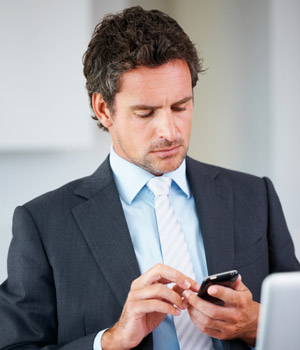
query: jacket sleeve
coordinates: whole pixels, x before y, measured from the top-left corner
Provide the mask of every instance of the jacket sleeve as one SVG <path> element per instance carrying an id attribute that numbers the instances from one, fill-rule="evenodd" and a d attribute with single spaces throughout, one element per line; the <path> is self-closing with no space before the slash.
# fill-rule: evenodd
<path id="1" fill-rule="evenodd" d="M 299 271 L 300 269 L 300 265 L 295 255 L 295 251 L 293 242 L 287 226 L 286 222 L 279 199 L 271 181 L 267 178 L 264 179 L 266 185 L 268 200 L 268 238 L 269 260 L 270 273 L 276 272 Z"/>
<path id="2" fill-rule="evenodd" d="M 10 349 L 35 350 L 39 349 L 42 350 L 93 350 L 93 342 L 96 334 L 87 335 L 70 341 L 70 343 L 58 345 L 58 325 L 57 318 L 55 285 L 51 266 L 49 262 L 34 221 L 29 212 L 23 207 L 18 207 L 15 212 L 13 223 L 13 238 L 9 249 L 8 260 L 8 278 L 0 287 L 0 350 L 6 350 Z"/>

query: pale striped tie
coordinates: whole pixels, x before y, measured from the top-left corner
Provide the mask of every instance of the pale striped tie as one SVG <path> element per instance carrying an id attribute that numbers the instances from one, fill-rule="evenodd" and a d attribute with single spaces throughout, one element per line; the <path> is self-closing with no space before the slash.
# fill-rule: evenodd
<path id="1" fill-rule="evenodd" d="M 169 190 L 172 179 L 168 177 L 162 176 L 150 179 L 147 184 L 148 188 L 152 191 L 155 197 L 155 207 L 158 229 L 160 237 L 161 246 L 164 263 L 180 271 L 195 280 L 195 276 L 190 256 L 184 235 L 178 222 L 174 211 L 169 200 Z M 187 310 L 183 310 L 180 316 L 173 317 L 176 329 L 177 335 L 181 350 L 194 350 L 198 349 L 209 350 L 214 349 L 212 341 L 210 337 L 200 331 L 191 320 Z"/>

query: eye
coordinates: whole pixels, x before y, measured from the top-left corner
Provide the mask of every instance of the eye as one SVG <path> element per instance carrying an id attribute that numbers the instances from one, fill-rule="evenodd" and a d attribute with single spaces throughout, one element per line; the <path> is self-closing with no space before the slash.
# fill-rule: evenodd
<path id="1" fill-rule="evenodd" d="M 141 118 L 146 118 L 151 116 L 155 113 L 154 112 L 153 110 L 148 111 L 144 110 L 146 111 L 142 111 L 136 112 L 136 115 Z"/>
<path id="2" fill-rule="evenodd" d="M 176 112 L 181 112 L 186 110 L 186 106 L 174 106 L 173 105 L 172 110 Z"/>

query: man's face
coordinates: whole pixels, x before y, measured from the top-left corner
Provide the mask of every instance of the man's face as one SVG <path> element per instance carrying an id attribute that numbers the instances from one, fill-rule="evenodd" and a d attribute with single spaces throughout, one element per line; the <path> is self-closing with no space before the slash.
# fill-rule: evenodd
<path id="1" fill-rule="evenodd" d="M 139 166 L 156 175 L 172 171 L 178 168 L 187 154 L 189 143 L 193 110 L 193 94 L 190 70 L 186 62 L 175 60 L 155 68 L 139 67 L 123 74 L 120 83 L 120 91 L 115 95 L 114 113 L 111 117 L 111 124 L 109 131 L 117 154 L 128 161 Z"/>

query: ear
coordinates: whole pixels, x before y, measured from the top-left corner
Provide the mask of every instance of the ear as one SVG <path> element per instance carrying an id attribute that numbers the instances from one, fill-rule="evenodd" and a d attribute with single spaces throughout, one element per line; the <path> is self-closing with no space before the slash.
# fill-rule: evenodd
<path id="1" fill-rule="evenodd" d="M 92 99 L 93 109 L 95 114 L 98 119 L 102 124 L 104 126 L 108 129 L 112 126 L 113 122 L 112 121 L 111 114 L 107 104 L 100 93 L 93 93 Z"/>

